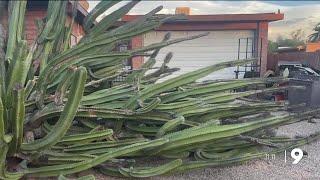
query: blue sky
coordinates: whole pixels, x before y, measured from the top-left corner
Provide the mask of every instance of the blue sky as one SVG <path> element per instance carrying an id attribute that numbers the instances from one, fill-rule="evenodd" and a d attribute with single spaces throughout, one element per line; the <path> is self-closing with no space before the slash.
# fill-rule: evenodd
<path id="1" fill-rule="evenodd" d="M 285 14 L 285 19 L 281 21 L 270 23 L 269 34 L 269 38 L 272 40 L 276 39 L 279 36 L 289 36 L 292 31 L 299 29 L 305 30 L 305 37 L 312 32 L 312 28 L 320 21 L 320 1 L 191 1 L 193 0 L 185 1 L 171 1 L 142 1 L 131 10 L 128 14 L 144 14 L 156 7 L 162 4 L 164 7 L 161 13 L 173 14 L 176 7 L 183 6 L 187 6 L 191 7 L 191 14 L 224 14 L 228 13 L 232 14 L 241 13 L 264 13 L 277 12 L 279 8 L 281 12 Z M 113 8 L 105 13 L 106 15 L 127 2 L 123 2 L 118 4 Z M 89 1 L 91 10 L 99 1 Z"/>

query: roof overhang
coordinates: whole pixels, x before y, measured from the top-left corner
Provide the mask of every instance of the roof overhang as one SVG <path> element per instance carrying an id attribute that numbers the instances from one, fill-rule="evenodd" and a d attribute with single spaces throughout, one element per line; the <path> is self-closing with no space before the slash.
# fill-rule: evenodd
<path id="1" fill-rule="evenodd" d="M 181 23 L 200 22 L 209 22 L 213 23 L 226 22 L 250 22 L 265 21 L 270 22 L 274 21 L 283 20 L 284 18 L 284 14 L 282 13 L 261 13 L 257 14 L 227 14 L 207 15 L 185 15 L 185 19 L 181 20 L 177 20 L 166 22 L 169 23 Z M 142 15 L 127 15 L 122 18 L 123 22 L 131 21 L 141 16 Z"/>
<path id="2" fill-rule="evenodd" d="M 262 22 L 266 23 L 274 21 L 282 20 L 284 18 L 284 14 L 280 13 L 262 13 L 258 14 L 230 14 L 208 15 L 187 15 L 182 19 L 175 20 L 166 22 L 155 30 L 162 31 L 168 31 L 166 30 L 175 31 L 192 31 L 190 30 L 198 31 L 221 30 L 254 30 L 258 28 L 258 23 Z M 120 25 L 138 18 L 142 15 L 125 15 L 117 25 Z"/>

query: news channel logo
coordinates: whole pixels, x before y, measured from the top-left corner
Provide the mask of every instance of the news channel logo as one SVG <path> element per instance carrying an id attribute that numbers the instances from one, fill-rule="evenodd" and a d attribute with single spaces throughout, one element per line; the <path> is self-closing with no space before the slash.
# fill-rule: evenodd
<path id="1" fill-rule="evenodd" d="M 285 163 L 290 162 L 293 164 L 298 164 L 300 162 L 304 155 L 303 150 L 299 148 L 295 148 L 291 150 L 290 155 L 292 159 L 287 159 L 287 153 L 288 153 L 286 149 L 284 152 L 284 156 L 285 160 L 284 158 Z M 270 161 L 271 160 L 275 160 L 276 155 L 274 154 L 266 154 L 266 160 Z"/>

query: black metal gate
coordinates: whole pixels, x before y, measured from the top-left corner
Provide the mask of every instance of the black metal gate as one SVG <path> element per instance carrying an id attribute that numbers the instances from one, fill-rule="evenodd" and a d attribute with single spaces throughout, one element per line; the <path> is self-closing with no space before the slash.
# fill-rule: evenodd
<path id="1" fill-rule="evenodd" d="M 261 56 L 262 52 L 262 39 L 247 37 L 249 38 L 242 38 L 238 39 L 238 47 L 237 58 L 238 60 L 243 59 L 255 58 L 258 61 L 242 66 L 237 66 L 237 68 L 235 71 L 235 78 L 238 79 L 240 73 L 244 73 L 244 78 L 249 78 L 256 77 L 260 75 Z"/>

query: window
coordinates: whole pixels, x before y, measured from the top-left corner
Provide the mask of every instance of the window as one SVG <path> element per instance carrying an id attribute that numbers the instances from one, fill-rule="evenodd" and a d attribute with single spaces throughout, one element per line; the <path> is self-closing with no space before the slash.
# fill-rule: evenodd
<path id="1" fill-rule="evenodd" d="M 129 42 L 125 42 L 118 44 L 118 51 L 120 52 L 127 51 L 129 46 L 128 43 Z M 132 66 L 131 59 L 127 59 L 123 61 L 123 63 L 125 70 L 131 70 L 132 68 Z"/>

